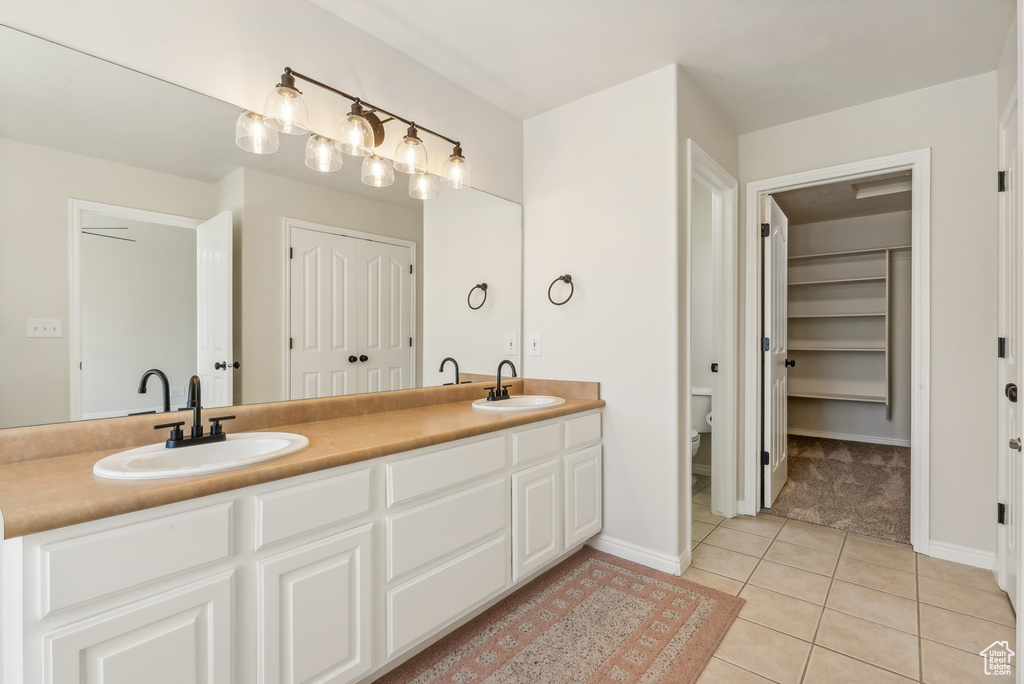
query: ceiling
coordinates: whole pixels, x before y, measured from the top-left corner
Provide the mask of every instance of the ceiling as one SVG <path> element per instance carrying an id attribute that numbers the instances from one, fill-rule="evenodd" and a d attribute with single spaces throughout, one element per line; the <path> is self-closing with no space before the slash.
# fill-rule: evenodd
<path id="1" fill-rule="evenodd" d="M 791 226 L 897 212 L 911 210 L 912 196 L 909 187 L 912 174 L 908 171 L 874 175 L 863 178 L 807 187 L 785 192 L 772 194 Z M 876 187 L 880 192 L 858 197 L 857 189 Z"/>
<path id="2" fill-rule="evenodd" d="M 514 3 L 481 0 L 311 0 L 337 16 L 371 34 L 514 116 L 525 119 L 674 63 L 681 65 L 739 134 L 994 70 L 1015 14 L 1015 0 L 518 0 Z"/>

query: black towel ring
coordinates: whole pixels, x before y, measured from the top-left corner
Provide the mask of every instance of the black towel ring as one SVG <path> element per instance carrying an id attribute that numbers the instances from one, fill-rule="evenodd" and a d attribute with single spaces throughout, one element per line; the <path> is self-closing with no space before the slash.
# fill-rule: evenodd
<path id="1" fill-rule="evenodd" d="M 481 283 L 476 285 L 471 289 L 467 298 L 467 304 L 471 310 L 477 310 L 481 308 L 486 301 L 488 285 L 485 283 Z M 479 288 L 483 293 L 483 298 L 478 306 L 474 307 L 471 303 L 471 299 L 473 292 Z"/>
<path id="2" fill-rule="evenodd" d="M 567 274 L 558 277 L 550 284 L 548 291 L 548 297 L 552 304 L 559 306 L 566 304 L 572 297 L 574 293 L 574 287 L 571 275 Z M 561 281 L 570 285 L 570 293 L 563 301 L 557 302 L 552 298 L 551 291 L 555 284 L 560 281 Z"/>

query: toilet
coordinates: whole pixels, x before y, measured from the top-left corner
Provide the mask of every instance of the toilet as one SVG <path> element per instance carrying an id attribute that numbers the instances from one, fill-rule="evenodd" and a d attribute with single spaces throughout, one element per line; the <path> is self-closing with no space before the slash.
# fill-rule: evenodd
<path id="1" fill-rule="evenodd" d="M 693 458 L 697 453 L 699 449 L 701 440 L 700 435 L 696 430 L 691 429 L 691 464 Z M 697 479 L 694 474 L 691 480 L 691 485 L 697 485 Z"/>
<path id="2" fill-rule="evenodd" d="M 712 388 L 708 387 L 700 387 L 694 386 L 691 392 L 691 467 L 693 457 L 697 454 L 701 443 L 700 432 L 711 433 Z M 691 484 L 696 486 L 697 480 L 696 475 L 692 475 Z"/>

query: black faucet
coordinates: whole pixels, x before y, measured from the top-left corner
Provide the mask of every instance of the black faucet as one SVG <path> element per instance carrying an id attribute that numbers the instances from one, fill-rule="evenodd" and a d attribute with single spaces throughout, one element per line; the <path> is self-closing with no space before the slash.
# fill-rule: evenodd
<path id="1" fill-rule="evenodd" d="M 501 372 L 506 363 L 511 367 L 511 375 L 513 378 L 517 377 L 516 369 L 512 361 L 505 359 L 499 365 L 497 369 L 496 380 L 496 386 L 492 388 L 488 388 L 489 394 L 486 401 L 495 401 L 509 399 L 509 395 L 508 390 L 511 385 L 501 385 Z"/>
<path id="2" fill-rule="evenodd" d="M 457 362 L 454 358 L 450 357 L 446 357 L 441 363 L 439 368 L 439 372 L 443 372 L 446 363 L 450 361 L 454 364 L 455 372 L 455 380 L 454 384 L 456 385 L 460 384 L 460 378 L 459 367 Z M 444 383 L 446 385 L 450 385 L 454 383 Z"/>
<path id="3" fill-rule="evenodd" d="M 162 388 L 163 412 L 170 412 L 170 401 L 169 384 L 167 376 L 160 369 L 150 369 L 143 374 L 138 389 L 138 393 L 143 394 L 147 392 L 147 383 L 150 376 L 155 375 L 159 378 L 162 384 Z"/>
<path id="4" fill-rule="evenodd" d="M 211 426 L 209 434 L 205 436 L 202 424 L 201 389 L 200 378 L 194 375 L 190 378 L 187 399 L 186 408 L 193 410 L 193 422 L 190 438 L 185 438 L 181 429 L 185 421 L 153 426 L 156 429 L 170 428 L 171 432 L 166 444 L 166 448 L 173 448 L 193 445 L 202 443 L 222 441 L 228 436 L 223 432 L 221 421 L 232 420 L 235 416 L 222 416 L 210 418 Z"/>

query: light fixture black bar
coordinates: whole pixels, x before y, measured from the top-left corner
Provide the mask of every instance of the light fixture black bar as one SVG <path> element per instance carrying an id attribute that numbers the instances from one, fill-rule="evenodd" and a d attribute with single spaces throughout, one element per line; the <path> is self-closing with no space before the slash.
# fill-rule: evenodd
<path id="1" fill-rule="evenodd" d="M 413 126 L 419 131 L 425 132 L 442 139 L 456 146 L 461 146 L 460 142 L 423 126 L 419 125 L 414 122 L 359 98 L 346 93 L 305 75 L 286 67 L 284 73 L 312 84 L 341 96 L 375 111 L 380 112 L 386 115 L 402 122 L 409 126 Z"/>

